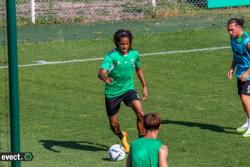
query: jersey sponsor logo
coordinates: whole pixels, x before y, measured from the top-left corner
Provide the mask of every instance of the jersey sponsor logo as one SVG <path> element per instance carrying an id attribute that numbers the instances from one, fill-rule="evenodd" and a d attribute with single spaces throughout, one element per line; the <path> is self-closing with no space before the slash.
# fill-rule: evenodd
<path id="1" fill-rule="evenodd" d="M 131 59 L 130 60 L 131 64 L 134 64 L 135 63 L 135 59 L 133 58 Z"/>

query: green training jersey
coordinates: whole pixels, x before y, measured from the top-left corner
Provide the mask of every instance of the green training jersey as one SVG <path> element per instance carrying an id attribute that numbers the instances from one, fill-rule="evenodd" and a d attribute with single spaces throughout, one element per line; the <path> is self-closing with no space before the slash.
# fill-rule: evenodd
<path id="1" fill-rule="evenodd" d="M 113 81 L 105 86 L 105 95 L 107 98 L 111 98 L 116 97 L 123 94 L 129 90 L 133 90 L 135 89 L 134 82 L 134 76 L 135 68 L 139 68 L 140 66 L 139 55 L 138 51 L 134 50 L 130 50 L 127 55 L 124 55 L 117 50 L 119 49 L 114 49 L 108 53 L 105 57 L 102 63 L 100 68 L 102 69 L 106 69 L 108 72 L 108 76 L 112 78 L 114 80 Z"/>
<path id="2" fill-rule="evenodd" d="M 157 139 L 153 138 L 139 138 L 131 143 L 130 151 L 130 155 L 132 167 L 158 167 L 159 165 L 159 150 L 164 144 Z"/>

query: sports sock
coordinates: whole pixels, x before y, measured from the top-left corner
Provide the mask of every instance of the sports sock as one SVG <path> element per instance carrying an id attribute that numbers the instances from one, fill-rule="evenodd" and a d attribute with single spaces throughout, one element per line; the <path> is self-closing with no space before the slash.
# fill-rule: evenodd
<path id="1" fill-rule="evenodd" d="M 248 121 L 248 129 L 250 129 L 250 119 L 248 119 L 247 123 Z"/>
<path id="2" fill-rule="evenodd" d="M 249 119 L 247 118 L 246 122 L 241 126 L 243 127 L 248 127 L 249 123 Z"/>
<path id="3" fill-rule="evenodd" d="M 118 135 L 118 136 L 120 139 L 121 141 L 123 137 L 123 133 L 120 131 Z"/>

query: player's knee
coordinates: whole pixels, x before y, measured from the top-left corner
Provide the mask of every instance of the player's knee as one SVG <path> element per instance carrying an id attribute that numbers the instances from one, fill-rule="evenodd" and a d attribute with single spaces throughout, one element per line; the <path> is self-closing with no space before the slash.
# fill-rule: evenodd
<path id="1" fill-rule="evenodd" d="M 248 101 L 249 97 L 247 95 L 241 94 L 240 99 L 241 97 L 242 102 L 245 103 Z"/>

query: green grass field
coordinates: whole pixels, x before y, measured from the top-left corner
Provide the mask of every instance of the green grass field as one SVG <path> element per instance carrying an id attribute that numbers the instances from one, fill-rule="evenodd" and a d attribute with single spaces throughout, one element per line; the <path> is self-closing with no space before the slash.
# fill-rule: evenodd
<path id="1" fill-rule="evenodd" d="M 244 138 L 234 130 L 245 120 L 240 101 L 236 93 L 236 81 L 227 81 L 226 74 L 231 62 L 231 49 L 225 49 L 168 54 L 140 57 L 149 89 L 149 99 L 142 102 L 145 112 L 158 112 L 164 121 L 158 138 L 169 146 L 169 167 L 248 167 L 250 139 Z M 33 161 L 22 162 L 22 167 L 102 167 L 125 166 L 125 160 L 119 162 L 109 161 L 107 151 L 110 146 L 119 142 L 118 138 L 112 133 L 109 127 L 104 105 L 104 84 L 96 78 L 101 61 L 93 61 L 59 64 L 24 67 L 19 68 L 20 92 L 21 138 L 21 152 L 32 152 L 34 156 Z M 134 48 L 138 49 L 142 54 L 149 53 L 229 46 L 228 35 L 225 28 L 214 27 L 216 28 L 202 28 L 180 31 L 147 33 L 135 33 Z M 101 57 L 114 46 L 111 37 L 56 41 L 23 43 L 19 43 L 19 64 L 33 64 L 41 60 L 50 62 Z M 9 132 L 8 128 L 7 81 L 0 85 L 1 95 L 1 106 L 7 106 L 1 109 L 2 116 L 1 120 L 1 143 L 0 150 L 7 151 Z M 130 141 L 137 139 L 136 118 L 132 110 L 123 105 L 119 113 L 120 124 L 122 129 L 127 131 Z M 0 75 L 3 80 L 7 80 L 6 68 L 0 69 Z M 141 95 L 142 89 L 137 78 L 136 80 L 137 90 Z M 11 164 L 0 162 L 5 167 Z M 0 47 L 0 51 L 4 54 L 4 47 Z M 6 65 L 1 60 L 1 66 Z"/>

